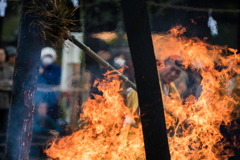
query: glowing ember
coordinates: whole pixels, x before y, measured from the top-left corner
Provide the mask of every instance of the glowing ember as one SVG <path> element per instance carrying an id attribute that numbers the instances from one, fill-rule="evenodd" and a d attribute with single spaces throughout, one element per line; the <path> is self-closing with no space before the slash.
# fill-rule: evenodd
<path id="1" fill-rule="evenodd" d="M 201 70 L 201 74 L 203 78 L 201 83 L 203 91 L 197 101 L 193 97 L 189 97 L 183 106 L 182 101 L 174 99 L 174 94 L 168 101 L 167 108 L 181 117 L 178 124 L 174 118 L 165 113 L 166 123 L 167 127 L 176 126 L 175 135 L 169 135 L 169 143 L 172 160 L 192 160 L 205 159 L 209 160 L 218 159 L 226 159 L 234 154 L 231 149 L 224 149 L 224 146 L 228 146 L 220 132 L 220 125 L 229 123 L 233 118 L 232 113 L 238 101 L 230 96 L 226 89 L 227 83 L 231 78 L 229 74 L 233 71 L 240 73 L 234 65 L 240 62 L 240 57 L 236 54 L 236 50 L 230 48 L 207 44 L 203 41 L 197 38 L 186 38 L 181 35 L 187 30 L 179 25 L 169 31 L 167 35 L 156 36 L 154 39 L 154 48 L 157 59 L 164 60 L 164 55 L 175 54 L 179 54 L 183 57 L 185 66 L 193 65 Z M 49 157 L 56 158 L 63 160 L 80 160 L 78 159 L 108 160 L 112 159 L 143 160 L 145 156 L 141 125 L 138 129 L 128 126 L 122 127 L 125 116 L 128 115 L 134 120 L 133 116 L 127 108 L 122 97 L 119 93 L 120 83 L 114 76 L 107 74 L 105 79 L 100 82 L 99 89 L 103 92 L 103 96 L 96 95 L 94 100 L 89 99 L 84 105 L 84 114 L 80 116 L 87 119 L 87 124 L 84 129 L 73 133 L 72 135 L 57 140 L 45 151 Z M 229 67 L 220 71 L 216 71 L 214 62 Z M 224 57 L 220 55 L 227 51 L 233 52 L 233 56 Z M 190 125 L 186 130 L 182 124 L 187 117 Z"/>
<path id="2" fill-rule="evenodd" d="M 122 127 L 126 115 L 128 115 L 132 118 L 134 118 L 131 114 L 129 110 L 124 103 L 124 100 L 120 94 L 120 81 L 112 76 L 107 75 L 105 80 L 101 81 L 98 88 L 103 92 L 103 96 L 95 95 L 95 100 L 89 99 L 84 105 L 84 115 L 81 115 L 82 119 L 87 118 L 87 124 L 84 129 L 79 131 L 75 132 L 70 136 L 65 137 L 56 141 L 52 144 L 50 148 L 45 151 L 49 157 L 54 158 L 58 158 L 61 160 L 78 160 L 82 159 L 89 160 L 100 160 L 107 159 L 105 160 L 115 159 L 115 160 L 144 159 L 145 155 L 141 125 L 138 130 L 132 127 L 130 131 L 130 126 Z"/>

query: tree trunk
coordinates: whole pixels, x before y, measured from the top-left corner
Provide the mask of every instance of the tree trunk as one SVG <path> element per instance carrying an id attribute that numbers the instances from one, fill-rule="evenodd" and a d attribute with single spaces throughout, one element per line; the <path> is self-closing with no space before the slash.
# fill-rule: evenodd
<path id="1" fill-rule="evenodd" d="M 168 144 L 168 140 L 166 130 L 165 118 L 164 113 L 161 93 L 159 83 L 155 57 L 152 43 L 151 34 L 145 0 L 121 0 L 125 25 L 126 28 L 129 46 L 131 53 L 134 68 L 137 87 L 138 96 L 139 104 L 141 112 L 141 120 L 142 122 L 144 139 L 146 155 L 147 160 L 154 160 L 158 159 L 165 160 L 169 160 L 170 156 Z"/>
<path id="2" fill-rule="evenodd" d="M 9 114 L 8 127 L 7 141 L 5 153 L 5 160 L 25 160 L 29 159 L 29 155 L 32 135 L 33 126 L 33 122 L 35 103 L 35 97 L 37 86 L 38 75 L 38 71 L 40 63 L 40 57 L 42 46 L 43 48 L 42 40 L 39 34 L 37 36 L 37 32 L 36 28 L 32 28 L 30 25 L 33 20 L 33 16 L 29 14 L 25 14 L 28 9 L 26 6 L 28 2 L 31 2 L 31 0 L 23 0 L 19 32 L 17 52 L 18 52 L 16 60 L 15 68 L 13 78 L 14 82 L 13 86 L 11 106 Z"/>

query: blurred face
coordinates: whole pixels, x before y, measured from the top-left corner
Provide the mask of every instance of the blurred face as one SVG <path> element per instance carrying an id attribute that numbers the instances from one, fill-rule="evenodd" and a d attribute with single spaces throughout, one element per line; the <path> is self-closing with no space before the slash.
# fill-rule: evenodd
<path id="1" fill-rule="evenodd" d="M 8 63 L 13 66 L 14 66 L 15 62 L 16 56 L 10 56 L 8 60 Z"/>
<path id="2" fill-rule="evenodd" d="M 52 64 L 54 61 L 53 57 L 49 55 L 42 57 L 41 62 L 42 60 L 42 64 L 45 66 L 48 66 Z"/>
<path id="3" fill-rule="evenodd" d="M 125 55 L 124 57 L 124 55 L 120 55 L 120 56 L 115 58 L 114 60 L 114 64 L 113 65 L 116 69 L 120 69 L 121 68 L 125 65 L 126 65 Z"/>
<path id="4" fill-rule="evenodd" d="M 97 53 L 103 60 L 108 61 L 110 58 L 110 54 L 107 52 L 103 50 L 101 51 L 100 51 Z"/>
<path id="5" fill-rule="evenodd" d="M 98 55 L 99 56 L 104 60 L 107 62 L 109 61 L 110 57 L 110 53 L 105 51 L 100 51 L 97 53 Z M 101 64 L 100 67 L 100 68 L 104 68 Z"/>
<path id="6" fill-rule="evenodd" d="M 38 111 L 39 115 L 44 116 L 47 114 L 47 105 L 44 103 L 40 103 L 38 107 Z"/>
<path id="7" fill-rule="evenodd" d="M 176 65 L 174 60 L 170 60 L 166 62 L 164 67 L 163 68 L 159 70 L 159 72 L 161 76 L 161 78 L 164 84 L 168 84 L 174 81 L 179 77 L 182 70 L 182 68 L 183 67 L 179 66 Z"/>
<path id="8" fill-rule="evenodd" d="M 0 49 L 0 64 L 4 63 L 6 59 L 6 55 L 4 49 Z"/>

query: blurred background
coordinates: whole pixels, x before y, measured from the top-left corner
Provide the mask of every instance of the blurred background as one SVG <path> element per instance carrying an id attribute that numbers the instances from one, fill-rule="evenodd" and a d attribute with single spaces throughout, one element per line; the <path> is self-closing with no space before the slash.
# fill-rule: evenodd
<path id="1" fill-rule="evenodd" d="M 31 153 L 32 159 L 45 158 L 42 152 L 42 148 L 46 146 L 46 141 L 57 135 L 63 136 L 71 133 L 75 130 L 79 129 L 79 116 L 82 110 L 80 106 L 89 98 L 94 98 L 92 94 L 101 94 L 95 86 L 93 86 L 95 80 L 103 78 L 103 74 L 106 70 L 70 42 L 66 41 L 69 47 L 64 46 L 58 50 L 53 49 L 51 42 L 45 42 L 45 47 L 42 51 L 41 58 L 42 64 L 39 70 L 38 89 L 37 93 L 35 122 Z M 226 1 L 208 0 L 148 0 L 147 6 L 149 17 L 149 21 L 153 37 L 160 34 L 164 34 L 172 27 L 179 24 L 188 29 L 183 36 L 190 37 L 197 37 L 209 43 L 223 46 L 227 45 L 231 48 L 240 49 L 240 2 L 231 0 Z M 133 69 L 125 31 L 120 1 L 118 0 L 68 0 L 68 7 L 74 8 L 80 5 L 80 8 L 76 11 L 75 18 L 77 21 L 77 26 L 76 31 L 71 33 L 79 40 L 83 42 L 105 60 L 112 64 L 117 70 L 126 64 L 128 68 L 124 73 L 130 80 L 134 81 L 134 71 Z M 11 73 L 13 72 L 17 49 L 19 25 L 21 14 L 21 0 L 0 0 L 0 50 L 5 52 L 6 58 L 3 58 L 3 63 L 7 65 L 6 69 Z M 6 103 L 10 102 L 12 79 L 8 75 L 9 85 L 0 85 L 0 100 L 3 99 L 0 104 L 1 114 L 1 132 L 0 130 L 1 141 L 0 145 L 1 149 L 0 158 L 3 154 L 5 145 L 7 115 L 9 108 Z M 5 72 L 1 72 L 0 83 L 6 80 Z"/>

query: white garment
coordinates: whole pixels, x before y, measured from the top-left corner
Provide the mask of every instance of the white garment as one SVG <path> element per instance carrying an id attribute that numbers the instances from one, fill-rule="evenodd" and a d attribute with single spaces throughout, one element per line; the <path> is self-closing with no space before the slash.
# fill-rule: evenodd
<path id="1" fill-rule="evenodd" d="M 0 0 L 0 17 L 4 17 L 5 15 L 5 10 L 7 6 L 7 1 L 5 0 Z"/>
<path id="2" fill-rule="evenodd" d="M 78 0 L 71 0 L 73 4 L 74 8 L 75 7 L 79 6 L 79 4 Z"/>
<path id="3" fill-rule="evenodd" d="M 134 125 L 135 124 L 131 118 L 127 115 L 125 118 L 123 125 L 124 128 L 127 124 L 131 124 Z"/>
<path id="4" fill-rule="evenodd" d="M 218 35 L 217 23 L 216 20 L 213 19 L 211 13 L 212 13 L 210 9 L 209 13 L 208 26 L 209 27 L 211 31 L 211 35 L 214 36 Z"/>
<path id="5" fill-rule="evenodd" d="M 234 76 L 231 80 L 230 79 L 228 84 L 227 82 L 226 89 L 230 97 L 232 94 L 232 90 L 236 87 L 236 83 L 234 83 L 235 79 L 235 78 Z"/>
<path id="6" fill-rule="evenodd" d="M 43 57 L 42 60 L 43 65 L 47 66 L 53 63 L 54 61 L 52 57 Z"/>
<path id="7" fill-rule="evenodd" d="M 168 93 L 169 87 L 165 85 L 163 85 L 164 92 L 165 106 L 167 105 L 168 97 Z"/>

